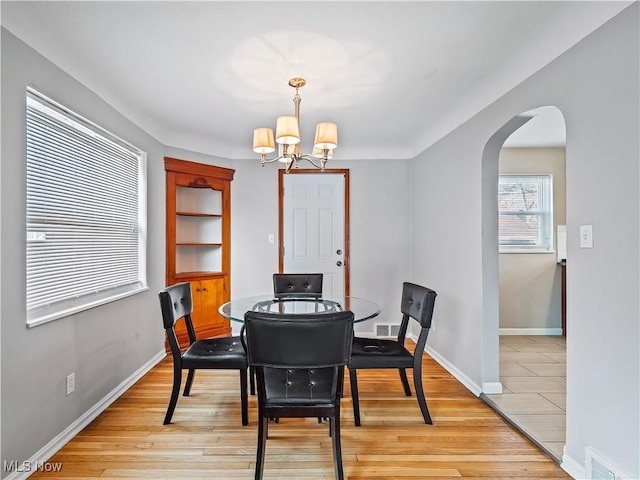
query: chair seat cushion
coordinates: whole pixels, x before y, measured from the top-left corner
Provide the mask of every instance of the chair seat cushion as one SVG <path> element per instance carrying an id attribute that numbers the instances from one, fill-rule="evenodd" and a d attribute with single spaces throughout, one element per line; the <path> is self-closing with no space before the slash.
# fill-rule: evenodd
<path id="1" fill-rule="evenodd" d="M 333 378 L 336 373 L 334 368 L 296 369 L 285 369 L 264 367 L 266 406 L 276 406 L 281 404 L 289 406 L 294 405 L 305 405 L 309 406 L 330 405 L 334 403 L 335 395 L 333 388 Z"/>
<path id="2" fill-rule="evenodd" d="M 199 340 L 190 345 L 186 351 L 182 354 L 182 364 L 183 368 L 213 369 L 242 369 L 247 368 L 248 364 L 246 354 L 239 337 L 233 336 Z"/>
<path id="3" fill-rule="evenodd" d="M 354 337 L 353 342 L 351 358 L 348 367 L 352 369 L 364 369 L 369 368 L 373 369 L 386 368 L 413 368 L 413 355 L 403 346 L 395 340 L 358 337 Z"/>

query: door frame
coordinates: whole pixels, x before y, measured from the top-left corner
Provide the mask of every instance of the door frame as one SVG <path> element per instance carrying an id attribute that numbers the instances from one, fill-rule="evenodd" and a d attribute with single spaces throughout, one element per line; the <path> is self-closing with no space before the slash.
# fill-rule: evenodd
<path id="1" fill-rule="evenodd" d="M 301 174 L 336 174 L 343 175 L 344 181 L 344 254 L 343 262 L 344 268 L 344 286 L 345 296 L 349 296 L 350 292 L 350 235 L 349 200 L 350 196 L 349 191 L 349 169 L 325 169 L 324 171 L 313 169 L 291 169 L 289 173 L 285 173 L 285 169 L 278 169 L 278 269 L 279 273 L 284 273 L 284 214 L 284 175 Z"/>

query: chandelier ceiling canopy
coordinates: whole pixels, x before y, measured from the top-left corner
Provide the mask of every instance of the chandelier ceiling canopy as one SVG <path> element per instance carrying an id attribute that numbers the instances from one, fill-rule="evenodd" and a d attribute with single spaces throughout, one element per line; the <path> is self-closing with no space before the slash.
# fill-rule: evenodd
<path id="1" fill-rule="evenodd" d="M 333 151 L 338 146 L 337 135 L 337 124 L 330 122 L 322 122 L 317 124 L 312 154 L 300 153 L 299 146 L 300 140 L 300 129 L 299 125 L 301 97 L 298 92 L 306 83 L 306 79 L 297 77 L 289 80 L 289 85 L 297 90 L 293 99 L 295 107 L 295 115 L 278 116 L 277 120 L 275 137 L 272 129 L 267 127 L 255 128 L 253 138 L 253 150 L 260 155 L 262 166 L 276 161 L 285 163 L 287 174 L 292 168 L 298 168 L 299 160 L 306 160 L 315 167 L 324 170 L 328 159 L 332 157 Z M 278 154 L 276 158 L 268 159 L 267 155 L 275 151 L 277 142 L 278 146 Z"/>

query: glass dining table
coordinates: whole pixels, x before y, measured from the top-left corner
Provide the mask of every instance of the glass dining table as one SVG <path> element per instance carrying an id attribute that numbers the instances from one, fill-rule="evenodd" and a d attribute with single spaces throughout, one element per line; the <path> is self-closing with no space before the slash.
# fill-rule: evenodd
<path id="1" fill-rule="evenodd" d="M 328 313 L 349 310 L 354 313 L 354 322 L 360 322 L 374 318 L 381 313 L 380 306 L 371 301 L 357 297 L 349 296 L 334 296 L 300 295 L 277 298 L 272 295 L 266 295 L 240 298 L 227 302 L 219 307 L 219 313 L 227 319 L 238 322 L 243 322 L 246 311 L 259 311 L 286 314 L 299 314 Z"/>

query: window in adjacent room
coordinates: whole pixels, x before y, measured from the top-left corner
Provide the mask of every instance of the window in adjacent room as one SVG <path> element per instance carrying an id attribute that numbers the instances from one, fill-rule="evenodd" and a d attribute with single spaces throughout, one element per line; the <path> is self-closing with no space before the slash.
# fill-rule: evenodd
<path id="1" fill-rule="evenodd" d="M 499 175 L 498 193 L 499 225 L 499 248 L 501 253 L 514 252 L 553 252 L 552 175 Z"/>
<path id="2" fill-rule="evenodd" d="M 33 89 L 28 87 L 26 99 L 26 303 L 28 326 L 34 326 L 130 295 L 146 289 L 146 158 L 144 153 L 100 127 Z"/>

